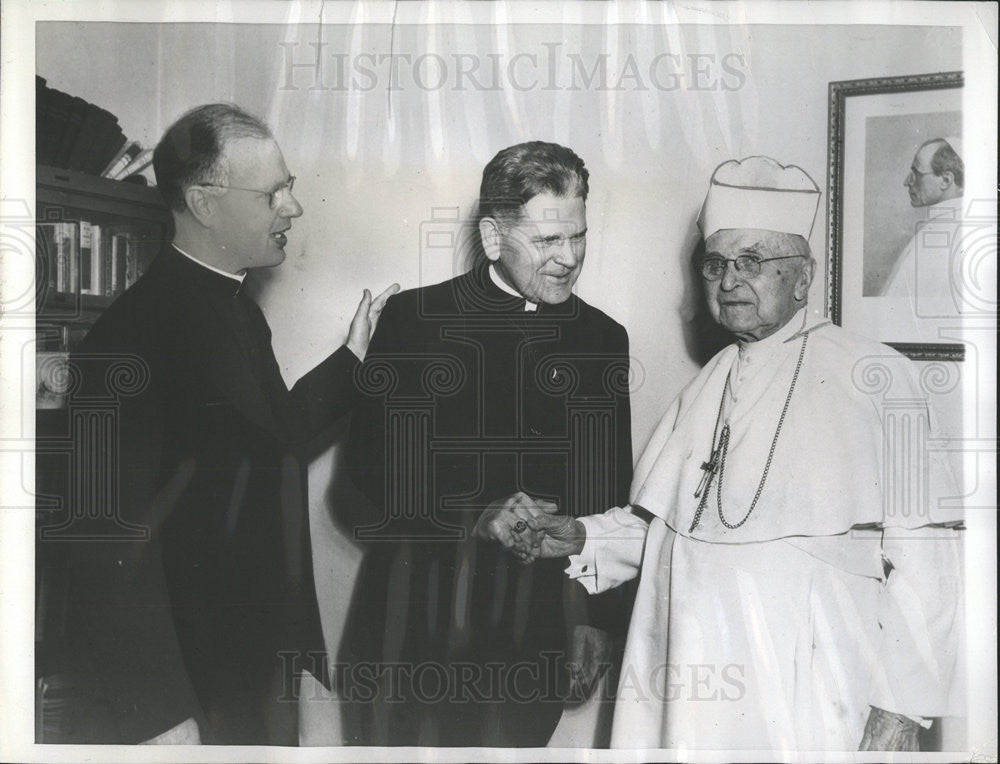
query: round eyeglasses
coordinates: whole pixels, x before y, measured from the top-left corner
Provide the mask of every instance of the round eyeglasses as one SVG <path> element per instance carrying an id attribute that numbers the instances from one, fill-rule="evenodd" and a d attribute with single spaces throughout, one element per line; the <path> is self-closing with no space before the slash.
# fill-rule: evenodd
<path id="1" fill-rule="evenodd" d="M 217 184 L 206 183 L 196 184 L 202 186 L 244 191 L 266 195 L 269 197 L 269 205 L 272 210 L 276 210 L 281 203 L 283 191 L 291 194 L 296 178 L 295 176 L 290 176 L 288 180 L 283 183 L 272 190 L 263 190 Z"/>
<path id="2" fill-rule="evenodd" d="M 720 280 L 725 273 L 729 263 L 733 263 L 736 272 L 743 277 L 752 278 L 760 275 L 762 263 L 771 261 L 804 257 L 804 255 L 796 255 L 765 258 L 750 254 L 742 254 L 735 258 L 725 258 L 714 256 L 704 259 L 699 266 L 700 273 L 706 280 L 713 281 Z"/>
<path id="3" fill-rule="evenodd" d="M 921 171 L 916 168 L 911 166 L 908 173 L 906 180 L 909 181 L 915 181 L 923 177 L 928 175 L 932 175 L 936 174 L 933 170 L 927 171 Z"/>

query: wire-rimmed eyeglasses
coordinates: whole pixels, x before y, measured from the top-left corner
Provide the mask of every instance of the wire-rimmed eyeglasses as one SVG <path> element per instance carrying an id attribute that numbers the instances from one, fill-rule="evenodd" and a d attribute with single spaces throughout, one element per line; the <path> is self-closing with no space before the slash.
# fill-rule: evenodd
<path id="1" fill-rule="evenodd" d="M 269 205 L 272 210 L 276 210 L 281 202 L 283 192 L 287 192 L 291 195 L 296 178 L 295 176 L 290 176 L 288 180 L 283 183 L 272 190 L 264 190 L 209 183 L 195 184 L 203 186 L 233 190 L 238 190 L 266 195 L 269 197 Z"/>
<path id="2" fill-rule="evenodd" d="M 921 171 L 915 167 L 911 166 L 908 173 L 907 178 L 908 182 L 911 178 L 914 182 L 915 181 L 927 175 L 936 175 L 933 169 L 928 171 Z"/>
<path id="3" fill-rule="evenodd" d="M 699 271 L 706 280 L 713 281 L 721 279 L 725 273 L 729 263 L 733 263 L 737 273 L 749 279 L 760 275 L 762 263 L 777 260 L 805 257 L 804 255 L 795 255 L 764 258 L 751 254 L 742 254 L 735 258 L 725 258 L 717 256 L 708 257 L 699 264 Z"/>

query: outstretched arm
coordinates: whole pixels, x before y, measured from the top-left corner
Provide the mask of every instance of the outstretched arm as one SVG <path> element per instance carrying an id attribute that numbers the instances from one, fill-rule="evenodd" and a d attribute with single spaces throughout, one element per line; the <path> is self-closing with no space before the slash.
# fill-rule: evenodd
<path id="1" fill-rule="evenodd" d="M 524 562 L 529 563 L 540 557 L 545 558 L 569 557 L 570 566 L 566 571 L 568 577 L 579 580 L 591 595 L 605 591 L 635 578 L 640 568 L 648 525 L 648 513 L 628 507 L 615 507 L 602 514 L 578 519 L 565 515 L 557 515 L 555 506 L 545 502 L 533 502 L 529 500 L 529 509 L 532 513 L 531 538 L 518 538 L 512 544 Z"/>
<path id="2" fill-rule="evenodd" d="M 358 399 L 355 381 L 355 371 L 367 352 L 370 340 L 386 302 L 391 295 L 399 291 L 399 284 L 393 284 L 373 300 L 367 288 L 352 320 L 347 342 L 296 382 L 290 392 L 297 420 L 295 428 L 297 441 L 307 441 L 331 425 L 355 406 Z"/>

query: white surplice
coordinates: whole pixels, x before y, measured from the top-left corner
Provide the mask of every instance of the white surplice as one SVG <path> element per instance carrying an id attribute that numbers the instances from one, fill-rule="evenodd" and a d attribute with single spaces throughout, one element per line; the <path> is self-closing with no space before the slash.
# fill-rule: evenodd
<path id="1" fill-rule="evenodd" d="M 809 326 L 803 309 L 781 330 L 759 342 L 734 344 L 720 352 L 672 402 L 637 464 L 630 506 L 583 519 L 588 539 L 580 555 L 571 557 L 567 573 L 595 593 L 641 575 L 627 642 L 612 732 L 613 747 L 695 749 L 856 750 L 871 706 L 919 718 L 961 713 L 956 681 L 961 628 L 960 545 L 958 495 L 948 469 L 927 447 L 929 411 L 912 364 L 893 350 L 826 323 Z M 711 452 L 714 424 L 730 424 L 731 436 L 722 477 L 722 512 L 730 526 L 738 524 L 749 510 L 763 473 L 806 334 L 808 338 L 804 359 L 757 506 L 740 527 L 729 529 L 720 521 L 717 475 L 698 526 L 691 528 L 699 501 L 694 495 Z M 653 516 L 648 524 L 632 507 L 641 507 Z"/>

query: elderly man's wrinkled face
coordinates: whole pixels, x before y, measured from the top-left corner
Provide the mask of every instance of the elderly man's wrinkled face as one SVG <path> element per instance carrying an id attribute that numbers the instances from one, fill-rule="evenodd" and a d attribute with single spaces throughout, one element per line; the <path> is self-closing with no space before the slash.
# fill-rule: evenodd
<path id="1" fill-rule="evenodd" d="M 789 321 L 799 308 L 805 305 L 815 265 L 813 260 L 796 249 L 788 235 L 771 231 L 747 229 L 724 229 L 712 234 L 706 241 L 706 250 L 701 262 L 714 260 L 714 268 L 724 267 L 719 278 L 703 278 L 708 305 L 714 319 L 739 338 L 748 341 L 759 340 L 772 334 Z"/>
<path id="2" fill-rule="evenodd" d="M 584 199 L 578 196 L 559 196 L 546 193 L 537 195 L 524 204 L 522 217 L 517 223 L 509 224 L 487 217 L 479 225 L 485 251 L 501 278 L 528 300 L 535 303 L 559 304 L 568 299 L 582 268 L 586 253 L 586 209 Z"/>

